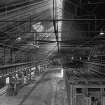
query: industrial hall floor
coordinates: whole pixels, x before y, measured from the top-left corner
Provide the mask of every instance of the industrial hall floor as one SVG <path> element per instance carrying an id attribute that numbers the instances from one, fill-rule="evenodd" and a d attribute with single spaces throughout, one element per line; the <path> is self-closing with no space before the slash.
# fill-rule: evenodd
<path id="1" fill-rule="evenodd" d="M 0 96 L 0 105 L 68 105 L 67 103 L 67 99 L 66 94 L 64 78 L 63 78 L 61 73 L 58 68 L 53 69 L 40 75 L 39 77 L 35 78 L 37 80 L 32 83 L 24 87 L 20 90 L 19 89 L 18 95 L 14 96 L 8 96 L 5 94 Z"/>

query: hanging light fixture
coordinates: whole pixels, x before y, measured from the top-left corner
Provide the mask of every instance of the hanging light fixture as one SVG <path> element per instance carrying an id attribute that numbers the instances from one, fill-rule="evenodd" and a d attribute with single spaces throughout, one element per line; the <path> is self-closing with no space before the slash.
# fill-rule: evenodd
<path id="1" fill-rule="evenodd" d="M 102 28 L 99 34 L 102 35 L 104 35 L 105 34 Z"/>
<path id="2" fill-rule="evenodd" d="M 15 40 L 20 41 L 23 39 L 20 37 L 19 37 Z"/>

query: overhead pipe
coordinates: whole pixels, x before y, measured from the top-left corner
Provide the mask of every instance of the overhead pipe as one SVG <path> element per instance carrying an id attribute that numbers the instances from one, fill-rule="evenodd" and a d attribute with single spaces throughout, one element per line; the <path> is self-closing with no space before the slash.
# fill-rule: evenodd
<path id="1" fill-rule="evenodd" d="M 96 21 L 94 20 L 99 21 L 105 21 L 105 18 L 100 19 L 90 18 L 91 19 L 81 18 L 83 19 L 77 18 L 78 19 L 74 18 L 69 18 L 71 19 L 56 19 L 56 21 Z M 30 22 L 30 20 L 3 20 L 1 21 L 0 22 Z M 55 20 L 53 19 L 38 19 L 36 20 L 31 20 L 31 22 L 41 21 L 44 22 L 42 21 L 52 22 Z"/>

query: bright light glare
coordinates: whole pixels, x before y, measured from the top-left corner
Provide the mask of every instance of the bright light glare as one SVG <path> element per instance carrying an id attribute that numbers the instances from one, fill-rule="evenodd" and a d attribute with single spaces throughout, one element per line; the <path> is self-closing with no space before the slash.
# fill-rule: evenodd
<path id="1" fill-rule="evenodd" d="M 37 67 L 32 67 L 31 70 L 35 70 L 36 68 Z"/>
<path id="2" fill-rule="evenodd" d="M 63 77 L 64 73 L 63 67 L 61 70 L 61 77 Z"/>
<path id="3" fill-rule="evenodd" d="M 19 37 L 15 40 L 19 41 L 23 38 Z"/>
<path id="4" fill-rule="evenodd" d="M 35 31 L 36 30 L 38 32 L 42 32 L 44 29 L 43 24 L 42 26 L 41 22 L 39 22 L 37 23 L 33 25 L 32 25 Z"/>
<path id="5" fill-rule="evenodd" d="M 62 19 L 62 10 L 63 4 L 63 0 L 56 0 L 57 10 L 56 8 L 57 15 L 57 19 Z M 62 21 L 58 21 L 58 31 L 61 31 L 62 23 Z M 61 41 L 61 33 L 58 33 L 58 40 Z"/>
<path id="6" fill-rule="evenodd" d="M 57 73 L 57 77 L 62 78 L 63 78 L 64 72 L 63 68 L 61 68 L 61 71 L 58 75 Z"/>
<path id="7" fill-rule="evenodd" d="M 63 1 L 64 0 L 56 0 L 58 6 L 61 6 Z"/>
<path id="8" fill-rule="evenodd" d="M 104 35 L 104 32 L 100 32 L 100 35 Z"/>

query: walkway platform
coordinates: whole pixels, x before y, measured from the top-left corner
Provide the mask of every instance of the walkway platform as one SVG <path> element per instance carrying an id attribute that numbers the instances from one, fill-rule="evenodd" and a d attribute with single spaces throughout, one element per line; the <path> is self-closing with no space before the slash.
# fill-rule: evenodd
<path id="1" fill-rule="evenodd" d="M 69 105 L 67 104 L 68 100 L 67 102 L 67 97 L 65 89 L 65 84 L 63 78 L 60 78 L 58 73 L 58 78 L 57 76 L 57 72 L 54 71 L 53 73 L 51 69 L 51 72 L 46 72 L 43 74 L 35 78 L 35 81 L 28 85 L 27 85 L 20 90 L 18 94 L 19 95 L 13 96 L 6 96 L 6 94 L 1 95 L 0 98 L 0 105 Z M 54 74 L 56 73 L 56 75 Z"/>

